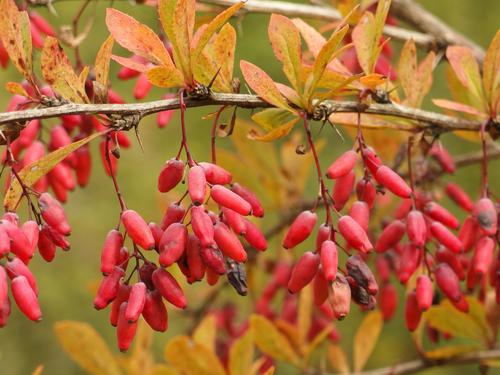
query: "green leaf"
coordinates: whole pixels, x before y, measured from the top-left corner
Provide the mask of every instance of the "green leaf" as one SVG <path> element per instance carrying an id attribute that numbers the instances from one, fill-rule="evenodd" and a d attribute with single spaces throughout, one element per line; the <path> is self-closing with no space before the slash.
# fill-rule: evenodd
<path id="1" fill-rule="evenodd" d="M 250 318 L 250 328 L 252 331 L 255 343 L 259 350 L 275 359 L 285 361 L 295 365 L 296 367 L 300 362 L 299 357 L 292 347 L 290 343 L 284 335 L 280 332 L 278 330 L 273 323 L 262 315 L 253 314 Z"/>
<path id="2" fill-rule="evenodd" d="M 483 65 L 483 85 L 490 109 L 490 114 L 496 113 L 498 116 L 498 108 L 500 105 L 500 31 L 497 32 L 486 53 Z"/>
<path id="3" fill-rule="evenodd" d="M 261 126 L 264 130 L 268 131 L 272 130 L 278 126 L 283 124 L 291 120 L 292 114 L 286 110 L 279 108 L 269 108 L 262 111 L 256 113 L 252 116 L 252 120 Z"/>
<path id="4" fill-rule="evenodd" d="M 33 84 L 32 42 L 31 38 L 30 23 L 28 15 L 26 11 L 19 11 L 19 10 L 14 0 L 0 0 L 0 36 L 2 43 L 10 58 L 13 64 L 17 69 L 27 80 Z"/>
<path id="5" fill-rule="evenodd" d="M 111 34 L 114 38 L 121 46 L 135 54 L 142 57 L 156 65 L 162 65 L 171 68 L 175 68 L 167 50 L 160 38 L 147 26 L 140 23 L 132 17 L 115 9 L 109 8 L 106 11 L 106 24 Z"/>
<path id="6" fill-rule="evenodd" d="M 78 103 L 86 103 L 89 101 L 85 90 L 85 86 L 75 72 L 66 54 L 56 39 L 52 37 L 48 36 L 45 40 L 41 56 L 41 63 L 42 73 L 45 80 L 53 89 L 58 94 L 71 102 Z"/>
<path id="7" fill-rule="evenodd" d="M 86 323 L 71 321 L 61 321 L 54 324 L 54 330 L 57 338 L 64 351 L 83 369 L 91 375 L 118 375 L 122 374 L 114 357 L 105 342 L 93 327 Z"/>
<path id="8" fill-rule="evenodd" d="M 165 348 L 165 357 L 168 363 L 187 375 L 226 375 L 225 369 L 219 359 L 211 350 L 197 343 L 192 341 L 187 336 L 176 336 L 168 342 Z"/>
<path id="9" fill-rule="evenodd" d="M 31 187 L 42 177 L 48 173 L 59 163 L 71 153 L 83 146 L 92 140 L 105 134 L 107 130 L 95 133 L 79 141 L 70 144 L 54 151 L 40 159 L 26 166 L 17 173 L 26 187 Z M 22 195 L 22 189 L 17 179 L 13 178 L 4 199 L 4 205 L 7 210 L 14 210 L 18 205 Z"/>
<path id="10" fill-rule="evenodd" d="M 301 75 L 302 58 L 301 49 L 301 43 L 299 31 L 292 21 L 288 18 L 284 16 L 272 13 L 268 29 L 268 34 L 274 52 L 279 61 L 283 64 L 283 71 L 294 88 L 299 94 L 303 92 L 302 88 Z"/>
<path id="11" fill-rule="evenodd" d="M 286 102 L 273 81 L 263 70 L 251 63 L 241 59 L 240 63 L 240 67 L 243 75 L 247 83 L 262 99 L 276 107 L 288 110 L 293 113 L 295 112 Z"/>
<path id="12" fill-rule="evenodd" d="M 245 375 L 249 374 L 253 361 L 254 353 L 254 349 L 252 332 L 249 329 L 246 333 L 234 341 L 229 351 L 228 369 L 230 375 Z"/>
<path id="13" fill-rule="evenodd" d="M 353 352 L 353 364 L 355 372 L 359 372 L 363 369 L 373 350 L 377 342 L 383 326 L 383 320 L 381 312 L 378 310 L 368 312 L 359 326 L 354 337 Z"/>

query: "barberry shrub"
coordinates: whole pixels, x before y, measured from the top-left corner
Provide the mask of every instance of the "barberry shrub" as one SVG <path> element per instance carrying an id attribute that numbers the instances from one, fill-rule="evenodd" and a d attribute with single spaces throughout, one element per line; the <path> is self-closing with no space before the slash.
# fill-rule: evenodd
<path id="1" fill-rule="evenodd" d="M 91 26 L 78 35 L 78 25 L 90 2 L 85 1 L 74 17 L 72 31 L 52 25 L 34 6 L 46 5 L 49 13 L 57 14 L 52 2 L 0 0 L 0 66 L 17 69 L 15 80 L 3 82 L 10 97 L 0 118 L 5 209 L 0 221 L 0 327 L 9 330 L 9 318 L 16 308 L 31 321 L 42 322 L 46 292 L 37 281 L 35 257 L 50 263 L 63 252 L 85 252 L 85 260 L 95 255 L 93 305 L 114 329 L 117 349 L 125 353 L 119 360 L 98 333 L 87 323 L 60 321 L 53 327 L 62 347 L 89 374 L 258 374 L 287 373 L 293 368 L 304 373 L 322 373 L 326 365 L 341 373 L 358 373 L 364 369 L 385 324 L 400 316 L 422 360 L 412 371 L 448 362 L 478 362 L 482 369 L 498 365 L 497 334 L 500 323 L 500 243 L 498 185 L 490 160 L 500 156 L 496 139 L 500 133 L 500 32 L 496 33 L 486 52 L 432 17 L 423 8 L 398 0 L 337 2 L 339 15 L 326 5 L 300 7 L 278 1 L 272 10 L 269 3 L 224 2 L 226 9 L 212 6 L 218 1 L 168 0 L 138 2 L 135 13 L 117 10 L 112 3 L 103 16 L 107 35 L 94 34 Z M 105 232 L 97 256 L 83 243 L 72 243 L 71 235 L 79 232 L 79 216 L 67 214 L 75 189 L 89 186 L 96 164 L 100 163 L 116 201 L 113 226 L 100 219 L 100 206 L 88 195 L 84 202 L 96 212 L 93 218 Z M 261 49 L 270 46 L 287 82 L 276 82 L 267 64 L 254 56 L 236 60 L 237 31 L 230 21 L 252 11 L 269 12 L 268 39 L 256 41 Z M 142 151 L 140 166 L 153 179 L 132 184 L 140 187 L 141 198 L 151 195 L 161 199 L 161 212 L 154 218 L 132 198 L 126 183 L 137 178 L 120 159 L 135 142 Z M 141 139 L 144 117 L 154 114 L 159 129 L 177 127 L 181 131 L 161 149 L 164 164 L 155 166 L 148 159 L 149 142 Z M 443 113 L 421 110 L 435 79 L 444 79 L 434 69 L 445 64 L 452 99 L 431 98 Z M 151 352 L 152 331 L 169 331 L 180 334 L 169 339 L 164 350 L 165 362 L 154 362 Z M 209 133 L 194 128 L 188 115 L 191 107 L 201 107 L 212 124 Z M 454 136 L 469 140 L 479 153 L 456 155 L 447 148 Z M 459 168 L 476 162 L 481 174 L 473 185 L 453 177 Z M 89 59 L 81 53 L 80 43 L 98 36 L 102 43 Z M 133 81 L 133 103 L 125 103 L 120 81 Z M 353 336 L 353 361 L 348 361 L 341 331 Z M 138 10 L 154 12 L 159 22 L 143 24 L 137 18 Z M 401 29 L 400 22 L 414 24 L 418 31 Z M 411 7 L 412 19 L 401 7 Z M 308 19 L 320 15 L 321 24 Z M 417 46 L 429 50 L 417 54 Z"/>

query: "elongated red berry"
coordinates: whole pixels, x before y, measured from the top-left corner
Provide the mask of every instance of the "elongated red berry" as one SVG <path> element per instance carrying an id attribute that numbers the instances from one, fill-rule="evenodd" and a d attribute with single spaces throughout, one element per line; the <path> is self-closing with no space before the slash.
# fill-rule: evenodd
<path id="1" fill-rule="evenodd" d="M 497 231 L 498 214 L 495 207 L 494 203 L 488 198 L 481 198 L 475 205 L 473 212 L 473 214 L 477 221 L 482 231 L 485 235 L 494 235 Z"/>
<path id="2" fill-rule="evenodd" d="M 159 261 L 162 266 L 167 267 L 171 265 L 177 261 L 183 255 L 187 242 L 187 230 L 184 224 L 178 223 L 173 223 L 166 229 L 162 236 L 160 240 L 159 249 L 160 254 Z"/>
<path id="3" fill-rule="evenodd" d="M 448 151 L 443 145 L 438 143 L 434 143 L 434 144 L 428 154 L 433 157 L 440 165 L 444 171 L 451 174 L 455 172 L 456 168 L 455 163 L 452 157 Z"/>
<path id="4" fill-rule="evenodd" d="M 54 30 L 50 24 L 39 14 L 34 11 L 30 11 L 29 17 L 31 22 L 36 25 L 36 26 L 40 31 L 46 35 L 55 37 L 56 35 L 55 31 Z"/>
<path id="5" fill-rule="evenodd" d="M 332 196 L 335 203 L 335 210 L 340 211 L 349 199 L 354 187 L 355 181 L 355 174 L 353 170 L 352 170 L 345 175 L 336 179 L 332 192 Z"/>
<path id="6" fill-rule="evenodd" d="M 365 231 L 361 227 L 354 219 L 347 215 L 340 217 L 338 224 L 338 228 L 341 234 L 350 246 L 354 248 L 363 252 L 368 252 L 373 249 L 373 247 Z"/>
<path id="7" fill-rule="evenodd" d="M 403 178 L 398 174 L 390 168 L 388 166 L 382 165 L 377 170 L 375 177 L 378 182 L 385 187 L 394 194 L 402 198 L 410 198 L 412 190 L 411 189 Z"/>
<path id="8" fill-rule="evenodd" d="M 8 297 L 8 290 L 7 275 L 6 271 L 4 267 L 0 266 L 0 311 Z"/>
<path id="9" fill-rule="evenodd" d="M 209 269 L 210 270 L 217 274 L 222 275 L 226 273 L 225 263 L 224 258 L 221 252 L 218 248 L 206 247 L 201 247 L 200 252 L 201 258 L 203 262 L 207 268 L 207 277 Z"/>
<path id="10" fill-rule="evenodd" d="M 300 213 L 295 219 L 288 230 L 283 243 L 283 247 L 286 249 L 290 249 L 296 246 L 308 238 L 316 224 L 317 218 L 317 213 L 307 210 Z"/>
<path id="11" fill-rule="evenodd" d="M 206 212 L 203 206 L 193 206 L 191 210 L 191 223 L 193 230 L 195 234 L 199 239 L 202 246 L 209 246 L 214 244 L 214 227 L 210 218 Z"/>
<path id="12" fill-rule="evenodd" d="M 363 229 L 366 233 L 368 231 L 369 217 L 369 208 L 367 203 L 363 201 L 355 201 L 351 206 L 349 212 L 349 216 L 351 216 Z"/>
<path id="13" fill-rule="evenodd" d="M 179 308 L 183 309 L 187 306 L 187 301 L 183 291 L 181 287 L 177 281 L 169 272 L 161 268 L 159 268 L 153 272 L 152 276 L 152 280 L 155 287 L 162 296 L 164 298 L 169 302 L 175 306 Z"/>
<path id="14" fill-rule="evenodd" d="M 448 197 L 454 201 L 467 212 L 471 212 L 474 208 L 474 204 L 468 195 L 461 187 L 456 184 L 450 182 L 446 184 L 445 190 Z"/>
<path id="15" fill-rule="evenodd" d="M 111 325 L 115 327 L 117 326 L 119 314 L 119 310 L 122 303 L 127 301 L 129 297 L 130 293 L 132 287 L 129 284 L 121 283 L 116 297 L 113 301 L 111 305 L 109 319 Z"/>
<path id="16" fill-rule="evenodd" d="M 382 164 L 382 162 L 378 156 L 372 149 L 367 147 L 363 147 L 362 151 L 362 155 L 365 164 L 370 171 L 371 174 L 375 177 L 377 170 Z"/>
<path id="17" fill-rule="evenodd" d="M 155 241 L 155 249 L 159 249 L 159 243 L 164 232 L 159 225 L 153 222 L 149 222 L 151 223 L 148 223 L 148 227 L 149 227 L 153 235 L 153 237 Z"/>
<path id="18" fill-rule="evenodd" d="M 12 294 L 17 305 L 23 314 L 31 320 L 37 322 L 42 319 L 42 315 L 37 296 L 29 283 L 28 279 L 24 275 L 19 275 L 14 278 L 11 283 L 11 288 Z"/>
<path id="19" fill-rule="evenodd" d="M 461 228 L 460 229 L 458 237 L 462 242 L 463 247 L 465 251 L 469 251 L 475 243 L 476 239 L 481 232 L 479 230 L 479 226 L 475 218 L 469 215 L 465 220 Z"/>
<path id="20" fill-rule="evenodd" d="M 321 264 L 324 276 L 327 281 L 331 281 L 335 280 L 337 274 L 338 260 L 338 251 L 335 243 L 331 240 L 327 240 L 322 243 L 321 248 L 320 254 Z"/>
<path id="21" fill-rule="evenodd" d="M 475 246 L 473 257 L 470 265 L 470 269 L 474 272 L 475 275 L 485 275 L 488 271 L 493 261 L 494 250 L 496 246 L 495 242 L 492 238 L 485 236 L 478 240 Z"/>
<path id="22" fill-rule="evenodd" d="M 239 235 L 244 235 L 246 230 L 246 221 L 243 216 L 236 212 L 230 209 L 223 207 L 222 206 L 222 210 L 224 221 L 224 222 L 228 224 L 235 233 Z"/>
<path id="23" fill-rule="evenodd" d="M 192 202 L 195 206 L 203 204 L 205 198 L 206 192 L 207 181 L 206 180 L 205 173 L 202 167 L 197 165 L 190 168 L 188 174 L 188 191 Z"/>
<path id="24" fill-rule="evenodd" d="M 260 229 L 252 222 L 248 220 L 245 220 L 246 227 L 244 237 L 247 242 L 255 249 L 261 251 L 265 251 L 268 246 L 267 241 L 264 235 Z"/>
<path id="25" fill-rule="evenodd" d="M 246 200 L 237 194 L 232 191 L 221 185 L 214 185 L 211 190 L 211 196 L 214 201 L 222 206 L 233 210 L 241 215 L 245 216 L 251 214 L 252 206 Z"/>
<path id="26" fill-rule="evenodd" d="M 151 231 L 146 222 L 135 210 L 124 210 L 121 216 L 122 221 L 128 234 L 134 243 L 143 248 L 147 250 L 153 249 L 155 245 L 155 241 Z"/>
<path id="27" fill-rule="evenodd" d="M 363 201 L 367 203 L 370 209 L 372 209 L 375 202 L 376 194 L 376 189 L 374 185 L 370 180 L 366 179 L 360 179 L 356 185 L 356 192 L 358 200 Z"/>
<path id="28" fill-rule="evenodd" d="M 289 291 L 292 293 L 296 293 L 299 291 L 311 282 L 315 276 L 319 266 L 320 262 L 320 258 L 318 254 L 311 252 L 307 252 L 303 254 L 295 265 L 293 269 L 287 286 Z"/>
<path id="29" fill-rule="evenodd" d="M 133 92 L 135 98 L 138 99 L 143 99 L 147 96 L 150 91 L 152 87 L 152 85 L 147 78 L 146 74 L 142 74 L 138 76 Z"/>
<path id="30" fill-rule="evenodd" d="M 348 282 L 344 276 L 340 273 L 338 273 L 336 279 L 332 283 L 332 288 L 331 301 L 335 318 L 339 320 L 343 320 L 349 313 L 350 309 L 351 295 L 351 289 Z"/>
<path id="31" fill-rule="evenodd" d="M 456 253 L 460 253 L 463 249 L 462 241 L 457 237 L 442 224 L 440 222 L 434 221 L 430 226 L 430 230 L 433 236 L 442 244 L 447 248 Z"/>
<path id="32" fill-rule="evenodd" d="M 154 291 L 152 292 L 148 292 L 146 296 L 146 300 L 142 314 L 144 318 L 150 327 L 154 330 L 160 332 L 165 332 L 168 327 L 168 316 L 166 308 L 158 291 Z"/>
<path id="33" fill-rule="evenodd" d="M 96 296 L 94 300 L 94 307 L 98 310 L 103 309 L 116 298 L 119 288 L 120 279 L 123 277 L 125 272 L 119 267 L 115 267 L 112 272 L 109 276 L 105 276 L 101 282 Z"/>
<path id="34" fill-rule="evenodd" d="M 415 290 L 413 291 L 407 295 L 405 307 L 405 318 L 407 329 L 411 332 L 415 331 L 419 324 L 421 317 L 421 310 L 419 309 Z"/>
<path id="35" fill-rule="evenodd" d="M 398 277 L 401 283 L 405 284 L 410 278 L 416 270 L 421 261 L 422 255 L 422 250 L 421 248 L 411 244 L 409 244 L 405 246 L 404 245 L 399 264 Z"/>
<path id="36" fill-rule="evenodd" d="M 388 282 L 390 277 L 391 271 L 391 265 L 387 257 L 382 255 L 376 257 L 375 261 L 375 265 L 377 272 L 378 275 L 381 281 L 384 283 Z"/>
<path id="37" fill-rule="evenodd" d="M 206 162 L 200 162 L 199 165 L 204 169 L 206 179 L 210 184 L 215 185 L 219 184 L 222 185 L 229 184 L 232 179 L 231 173 L 219 166 L 215 164 Z"/>
<path id="38" fill-rule="evenodd" d="M 247 201 L 251 205 L 252 209 L 252 215 L 256 217 L 264 217 L 264 209 L 260 201 L 256 195 L 249 189 L 237 183 L 232 185 L 232 191 L 240 196 Z"/>
<path id="39" fill-rule="evenodd" d="M 416 287 L 416 294 L 417 304 L 420 311 L 425 311 L 429 309 L 432 304 L 433 297 L 433 293 L 432 282 L 427 275 L 421 275 L 417 278 Z"/>
<path id="40" fill-rule="evenodd" d="M 38 242 L 38 246 L 39 252 L 42 257 L 45 261 L 50 262 L 54 259 L 56 251 L 56 245 L 51 241 L 50 236 L 47 235 L 47 231 L 42 229 L 39 234 Z"/>
<path id="41" fill-rule="evenodd" d="M 137 327 L 137 319 L 132 321 L 127 318 L 127 313 L 130 308 L 130 303 L 122 302 L 119 308 L 118 318 L 117 323 L 117 335 L 118 347 L 121 352 L 126 352 L 129 348 L 135 336 Z"/>
<path id="42" fill-rule="evenodd" d="M 324 223 L 319 226 L 317 233 L 316 240 L 316 251 L 320 253 L 321 246 L 324 242 L 331 239 L 332 237 L 332 228 L 331 226 L 326 224 L 327 223 Z"/>
<path id="43" fill-rule="evenodd" d="M 343 154 L 332 163 L 328 168 L 326 172 L 326 176 L 331 179 L 336 179 L 342 177 L 346 175 L 353 170 L 357 160 L 357 153 L 353 150 L 349 150 Z"/>
<path id="44" fill-rule="evenodd" d="M 398 244 L 403 237 L 406 231 L 406 227 L 404 223 L 400 220 L 395 220 L 386 226 L 380 235 L 375 245 L 375 250 L 378 252 L 384 252 L 388 250 L 394 246 Z"/>
<path id="45" fill-rule="evenodd" d="M 2 220 L 0 223 L 4 228 L 8 235 L 11 241 L 10 246 L 10 251 L 23 260 L 23 262 L 28 263 L 31 258 L 32 258 L 34 250 L 32 247 L 30 242 L 22 230 L 16 225 L 6 220 Z"/>
<path id="46" fill-rule="evenodd" d="M 21 227 L 22 232 L 24 233 L 30 244 L 32 251 L 34 252 L 38 242 L 39 234 L 40 231 L 39 226 L 34 220 L 29 220 L 25 222 L 24 222 Z"/>
<path id="47" fill-rule="evenodd" d="M 459 222 L 457 218 L 450 212 L 446 209 L 440 205 L 434 202 L 429 202 L 424 206 L 424 210 L 425 214 L 435 220 L 440 222 L 448 227 L 452 229 L 457 229 L 459 226 Z"/>
<path id="48" fill-rule="evenodd" d="M 214 238 L 216 243 L 218 247 L 224 255 L 240 263 L 245 262 L 247 258 L 247 254 L 241 243 L 236 235 L 232 232 L 229 229 L 226 225 L 221 222 L 215 223 L 214 232 Z"/>
<path id="49" fill-rule="evenodd" d="M 185 213 L 185 210 L 180 204 L 172 203 L 167 209 L 160 225 L 161 229 L 164 230 L 173 223 L 177 223 L 181 222 L 184 217 Z"/>
<path id="50" fill-rule="evenodd" d="M 419 247 L 423 246 L 425 244 L 427 236 L 427 229 L 425 219 L 423 215 L 420 211 L 416 210 L 412 210 L 407 216 L 406 223 L 408 237 L 412 244 Z"/>
<path id="51" fill-rule="evenodd" d="M 459 258 L 455 253 L 443 246 L 440 246 L 435 253 L 436 261 L 440 263 L 447 263 L 453 270 L 457 275 L 460 280 L 462 280 L 465 278 L 465 274 L 463 266 Z"/>
<path id="52" fill-rule="evenodd" d="M 3 225 L 0 225 L 0 258 L 4 257 L 6 255 L 10 252 L 10 237 L 9 237 L 7 232 Z"/>
<path id="53" fill-rule="evenodd" d="M 313 298 L 315 306 L 321 306 L 327 300 L 329 293 L 329 283 L 326 279 L 323 273 L 322 267 L 320 266 L 317 271 L 313 281 Z"/>
<path id="54" fill-rule="evenodd" d="M 128 323 L 133 323 L 137 321 L 143 310 L 146 298 L 146 285 L 142 282 L 138 282 L 133 285 L 130 291 L 128 302 L 124 315 L 125 319 Z"/>
<path id="55" fill-rule="evenodd" d="M 157 185 L 160 192 L 164 193 L 169 191 L 175 187 L 182 180 L 184 172 L 184 164 L 181 160 L 175 159 L 169 159 L 162 168 L 158 177 L 158 181 Z"/>
<path id="56" fill-rule="evenodd" d="M 118 264 L 120 256 L 120 250 L 123 245 L 123 237 L 121 233 L 113 229 L 107 235 L 102 249 L 101 256 L 101 272 L 105 275 L 109 274 L 113 271 L 114 267 Z"/>
<path id="57" fill-rule="evenodd" d="M 390 321 L 394 315 L 396 311 L 398 302 L 398 295 L 396 289 L 393 285 L 389 283 L 385 283 L 380 290 L 379 303 L 382 314 L 384 321 Z"/>
<path id="58" fill-rule="evenodd" d="M 80 187 L 84 187 L 88 184 L 92 168 L 92 158 L 89 149 L 86 145 L 76 150 L 74 153 L 76 161 L 75 167 L 76 177 L 77 182 Z"/>
<path id="59" fill-rule="evenodd" d="M 457 302 L 461 300 L 462 294 L 460 288 L 459 279 L 455 273 L 448 265 L 444 263 L 440 263 L 435 270 L 435 279 L 437 284 L 443 293 L 452 301 Z"/>
<path id="60" fill-rule="evenodd" d="M 191 277 L 193 281 L 198 281 L 202 280 L 205 273 L 205 265 L 202 260 L 200 252 L 201 250 L 201 245 L 198 238 L 195 235 L 191 234 L 188 238 L 186 249 L 186 258 Z"/>
<path id="61" fill-rule="evenodd" d="M 13 258 L 5 264 L 5 269 L 8 275 L 11 280 L 20 275 L 24 276 L 28 281 L 31 287 L 38 297 L 38 288 L 36 280 L 34 276 L 28 267 L 18 258 Z"/>

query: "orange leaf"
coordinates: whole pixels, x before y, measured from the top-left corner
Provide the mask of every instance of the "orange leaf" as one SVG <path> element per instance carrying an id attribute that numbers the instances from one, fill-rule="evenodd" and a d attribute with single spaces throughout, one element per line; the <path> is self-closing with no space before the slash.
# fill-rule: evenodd
<path id="1" fill-rule="evenodd" d="M 262 99 L 276 107 L 285 109 L 295 113 L 295 111 L 288 105 L 276 86 L 273 80 L 263 71 L 258 67 L 253 64 L 243 60 L 240 63 L 240 68 L 245 79 L 248 84 Z"/>
<path id="2" fill-rule="evenodd" d="M 106 12 L 106 24 L 111 34 L 118 43 L 123 47 L 137 55 L 142 57 L 157 65 L 162 65 L 174 68 L 173 63 L 163 43 L 157 35 L 147 26 L 140 23 L 129 15 L 112 8 L 108 8 Z"/>
<path id="3" fill-rule="evenodd" d="M 42 73 L 45 80 L 54 90 L 58 94 L 69 101 L 77 103 L 87 103 L 88 101 L 84 85 L 75 73 L 69 60 L 66 54 L 56 39 L 52 37 L 48 36 L 45 40 L 41 56 L 41 61 Z"/>
<path id="4" fill-rule="evenodd" d="M 437 106 L 446 109 L 458 112 L 461 112 L 484 118 L 488 116 L 484 113 L 479 111 L 475 108 L 465 104 L 452 101 L 444 99 L 432 99 L 433 103 Z"/>
<path id="5" fill-rule="evenodd" d="M 383 323 L 381 312 L 377 310 L 370 312 L 366 315 L 358 328 L 354 338 L 353 355 L 353 366 L 355 372 L 359 372 L 363 369 L 377 342 L 382 329 Z"/>
<path id="6" fill-rule="evenodd" d="M 107 89 L 109 82 L 109 69 L 112 47 L 113 49 L 114 39 L 110 35 L 103 43 L 97 54 L 94 67 L 94 71 L 97 82 Z"/>
<path id="7" fill-rule="evenodd" d="M 150 70 L 150 66 L 147 65 L 137 61 L 131 58 L 127 58 L 115 55 L 111 55 L 111 59 L 123 66 L 128 68 L 142 73 L 146 73 Z"/>

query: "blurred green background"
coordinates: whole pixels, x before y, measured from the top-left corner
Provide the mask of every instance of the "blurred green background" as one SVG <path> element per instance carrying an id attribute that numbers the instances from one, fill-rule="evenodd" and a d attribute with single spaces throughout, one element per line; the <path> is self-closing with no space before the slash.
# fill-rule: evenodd
<path id="1" fill-rule="evenodd" d="M 107 231 L 115 225 L 118 218 L 119 209 L 110 179 L 105 176 L 97 153 L 94 153 L 94 168 L 89 187 L 84 190 L 78 189 L 70 195 L 70 202 L 66 209 L 74 229 L 71 237 L 72 249 L 67 253 L 58 252 L 55 260 L 49 265 L 36 256 L 31 266 L 39 282 L 44 319 L 41 323 L 35 324 L 22 317 L 15 306 L 8 326 L 0 331 L 0 375 L 28 375 L 39 363 L 45 366 L 44 374 L 79 374 L 83 373 L 60 349 L 52 330 L 53 322 L 67 319 L 88 322 L 100 332 L 112 349 L 119 355 L 115 347 L 115 329 L 109 325 L 107 311 L 96 312 L 92 305 L 93 296 L 89 287 L 99 280 L 99 256 L 102 242 Z M 177 151 L 179 138 L 179 124 L 177 114 L 166 130 L 158 130 L 153 116 L 141 122 L 141 136 L 145 148 L 143 153 L 135 140 L 131 149 L 122 152 L 119 169 L 119 181 L 128 206 L 139 211 L 149 221 L 159 221 L 163 213 L 161 199 L 156 191 L 157 174 L 165 160 L 173 156 Z M 500 2 L 496 0 L 424 0 L 422 4 L 445 21 L 481 45 L 486 47 L 500 25 Z M 267 38 L 268 15 L 247 15 L 240 24 L 236 60 L 244 58 L 261 66 L 275 77 L 282 77 Z M 369 369 L 416 357 L 402 318 L 403 311 L 400 303 L 395 319 L 384 327 L 381 338 L 369 363 Z M 89 36 L 82 46 L 82 56 L 86 64 L 92 64 L 97 50 L 108 34 L 104 24 L 104 11 L 112 2 L 99 1 L 91 5 L 85 13 L 80 29 L 91 16 L 96 15 Z M 188 110 L 188 129 L 191 147 L 199 160 L 208 159 L 210 120 L 201 120 L 202 116 L 211 112 L 213 108 Z M 154 27 L 158 26 L 155 8 L 136 6 L 127 1 L 114 1 L 113 6 Z M 155 334 L 156 357 L 160 361 L 162 348 L 169 337 L 182 331 L 187 321 L 181 312 L 175 312 L 170 308 L 170 330 L 164 334 Z M 61 1 L 54 4 L 59 16 L 47 15 L 49 21 L 59 26 L 68 25 L 82 2 L 76 1 Z M 460 169 L 450 180 L 458 181 L 475 197 L 479 181 L 478 165 Z M 329 145 L 322 151 L 322 161 L 325 165 L 352 143 L 348 139 L 344 144 L 334 132 L 322 132 Z M 354 330 L 361 318 L 358 307 L 354 307 L 351 315 L 338 325 L 342 335 L 342 346 L 350 351 Z M 454 154 L 478 149 L 478 145 L 466 142 L 452 135 L 442 138 Z M 431 97 L 449 97 L 441 65 L 435 74 Z M 474 366 L 463 366 L 459 368 L 441 369 L 424 372 L 428 374 L 457 374 L 474 373 Z M 113 78 L 115 89 L 129 101 L 133 100 L 131 93 L 134 82 L 119 82 Z M 230 293 L 228 297 L 237 303 L 242 317 L 249 312 L 250 302 Z M 490 163 L 492 189 L 498 189 L 499 162 Z M 1 71 L 1 85 L 10 80 L 19 80 L 19 75 L 11 67 L 6 71 Z M 283 249 L 273 240 L 266 256 L 272 256 Z M 196 300 L 198 284 L 186 288 L 192 302 Z M 2 90 L 0 94 L 0 107 L 5 108 L 9 96 Z M 159 98 L 162 91 L 154 89 L 148 99 Z M 226 139 L 219 141 L 220 147 L 230 147 L 230 141 Z M 112 63 L 112 77 L 116 77 L 117 64 Z M 264 227 L 272 224 L 272 218 L 267 217 Z M 314 195 L 315 187 L 311 183 L 310 196 Z M 47 14 L 42 8 L 39 13 Z M 241 76 L 237 70 L 234 76 Z"/>

